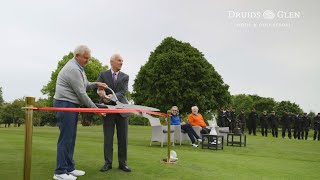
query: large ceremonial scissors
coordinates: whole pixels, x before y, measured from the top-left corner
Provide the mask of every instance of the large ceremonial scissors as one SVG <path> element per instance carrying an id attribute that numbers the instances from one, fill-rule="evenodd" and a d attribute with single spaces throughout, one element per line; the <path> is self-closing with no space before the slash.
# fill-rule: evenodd
<path id="1" fill-rule="evenodd" d="M 114 105 L 97 104 L 95 104 L 99 107 L 114 109 L 132 109 L 141 110 L 156 111 L 160 111 L 159 109 L 151 107 L 138 105 L 130 104 L 125 104 L 120 102 L 117 97 L 114 91 L 109 87 L 106 88 L 108 89 L 112 92 L 113 96 L 111 97 L 110 97 L 106 95 L 105 96 L 104 98 L 109 99 L 111 101 L 115 102 L 116 105 L 112 106 Z M 97 94 L 99 90 L 98 88 L 97 92 Z"/>

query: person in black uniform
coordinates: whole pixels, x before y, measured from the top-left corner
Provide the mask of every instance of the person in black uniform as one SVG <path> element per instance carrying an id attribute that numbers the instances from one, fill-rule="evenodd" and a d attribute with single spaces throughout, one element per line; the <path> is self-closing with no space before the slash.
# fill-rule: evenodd
<path id="1" fill-rule="evenodd" d="M 300 118 L 299 114 L 297 114 L 293 116 L 294 126 L 294 139 L 300 139 L 300 130 L 299 132 L 300 127 L 299 126 L 300 122 Z"/>
<path id="2" fill-rule="evenodd" d="M 275 111 L 272 111 L 271 115 L 269 117 L 269 121 L 271 124 L 272 133 L 273 137 L 276 137 L 277 139 L 278 135 L 278 125 L 279 125 L 278 121 L 278 117 L 275 113 Z"/>
<path id="3" fill-rule="evenodd" d="M 298 128 L 297 132 L 298 134 L 297 133 L 298 139 L 303 139 L 302 135 L 303 127 L 302 114 L 299 114 L 297 120 L 297 127 L 298 125 L 297 129 Z"/>
<path id="4" fill-rule="evenodd" d="M 230 129 L 231 125 L 231 112 L 229 108 L 228 108 L 225 113 L 226 119 L 225 124 L 226 122 L 226 127 L 229 127 L 229 132 L 233 132 L 232 131 L 231 127 Z"/>
<path id="5" fill-rule="evenodd" d="M 231 122 L 229 128 L 230 126 L 231 132 L 233 132 L 236 124 L 236 115 L 235 108 L 232 108 L 231 113 L 230 111 L 230 116 Z"/>
<path id="6" fill-rule="evenodd" d="M 308 118 L 307 113 L 304 113 L 303 117 L 302 115 L 302 137 L 301 135 L 302 139 L 303 139 L 307 140 L 308 138 L 308 133 L 311 125 L 311 121 L 309 117 Z"/>
<path id="7" fill-rule="evenodd" d="M 316 136 L 319 142 L 320 140 L 320 132 L 319 134 L 320 126 L 320 114 L 319 112 L 315 118 L 314 116 L 314 136 L 313 140 L 316 140 Z M 317 136 L 318 134 L 318 138 Z"/>
<path id="8" fill-rule="evenodd" d="M 239 121 L 239 125 L 241 129 L 242 135 L 244 132 L 244 128 L 245 130 L 246 124 L 245 114 L 244 110 L 241 110 L 241 113 L 238 117 Z"/>
<path id="9" fill-rule="evenodd" d="M 268 120 L 267 111 L 263 111 L 263 113 L 260 117 L 261 132 L 262 136 L 268 137 L 267 136 L 268 132 Z"/>
<path id="10" fill-rule="evenodd" d="M 249 134 L 250 136 L 252 132 L 255 136 L 256 134 L 256 125 L 258 118 L 258 114 L 256 112 L 255 108 L 253 108 L 251 113 L 249 115 L 248 130 L 249 128 Z"/>
<path id="11" fill-rule="evenodd" d="M 291 117 L 288 112 L 284 112 L 284 113 L 281 119 L 282 121 L 282 138 L 286 137 L 285 136 L 286 130 L 288 131 L 288 136 L 291 140 Z"/>
<path id="12" fill-rule="evenodd" d="M 220 109 L 219 116 L 218 120 L 219 118 L 219 126 L 224 127 L 226 126 L 226 119 L 225 110 L 224 109 Z"/>

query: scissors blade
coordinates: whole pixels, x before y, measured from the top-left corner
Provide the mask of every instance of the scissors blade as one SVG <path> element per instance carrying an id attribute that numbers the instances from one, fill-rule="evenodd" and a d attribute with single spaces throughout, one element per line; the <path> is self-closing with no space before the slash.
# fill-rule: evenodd
<path id="1" fill-rule="evenodd" d="M 95 103 L 98 108 L 105 108 L 112 109 L 116 109 L 116 107 L 112 105 L 108 105 Z"/>
<path id="2" fill-rule="evenodd" d="M 101 108 L 118 109 L 131 109 L 142 110 L 155 111 L 159 111 L 161 110 L 151 107 L 150 107 L 138 105 L 122 104 L 124 103 L 117 102 L 117 105 L 113 106 L 114 105 L 110 105 L 100 104 L 96 103 L 97 107 Z"/>
<path id="3" fill-rule="evenodd" d="M 159 109 L 151 107 L 138 105 L 125 104 L 117 102 L 117 106 L 116 104 L 115 108 L 124 109 L 134 109 L 141 110 L 156 111 L 160 111 Z"/>

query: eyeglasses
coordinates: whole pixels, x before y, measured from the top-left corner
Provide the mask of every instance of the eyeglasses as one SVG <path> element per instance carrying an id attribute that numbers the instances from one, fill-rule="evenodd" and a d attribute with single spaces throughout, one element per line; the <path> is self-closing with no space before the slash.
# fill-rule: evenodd
<path id="1" fill-rule="evenodd" d="M 172 110 L 173 112 L 177 112 L 177 110 Z"/>

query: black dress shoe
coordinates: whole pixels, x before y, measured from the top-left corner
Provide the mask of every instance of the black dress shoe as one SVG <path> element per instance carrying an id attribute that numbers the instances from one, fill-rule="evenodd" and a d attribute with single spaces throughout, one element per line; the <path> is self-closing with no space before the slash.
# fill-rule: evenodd
<path id="1" fill-rule="evenodd" d="M 104 165 L 100 170 L 101 172 L 105 172 L 113 168 L 112 167 L 111 165 Z"/>
<path id="2" fill-rule="evenodd" d="M 127 166 L 119 166 L 119 170 L 120 169 L 126 172 L 131 172 L 131 169 Z"/>

